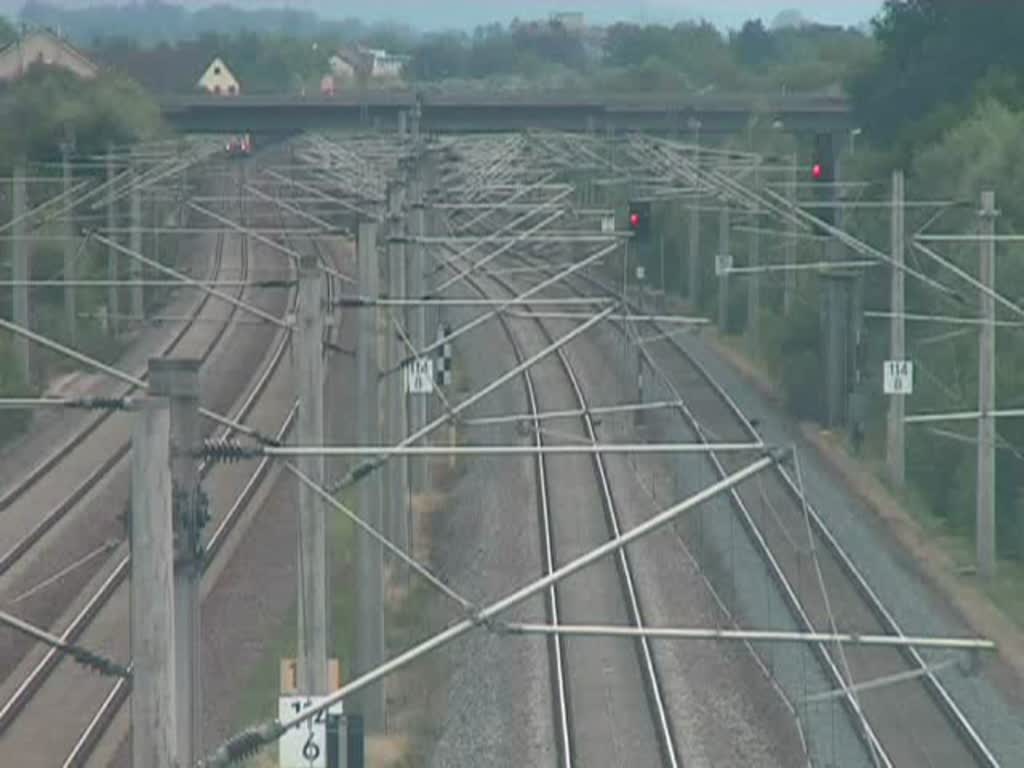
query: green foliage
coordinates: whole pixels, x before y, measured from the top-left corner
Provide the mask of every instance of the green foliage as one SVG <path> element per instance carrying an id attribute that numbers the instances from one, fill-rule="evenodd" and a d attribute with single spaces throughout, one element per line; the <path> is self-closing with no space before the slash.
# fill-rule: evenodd
<path id="1" fill-rule="evenodd" d="M 22 397 L 31 395 L 32 391 L 21 372 L 14 353 L 13 337 L 7 334 L 0 335 L 0 397 Z M 18 434 L 25 429 L 30 417 L 30 412 L 26 410 L 0 410 L 0 445 L 7 438 Z"/>
<path id="2" fill-rule="evenodd" d="M 996 101 L 986 101 L 978 106 L 967 118 L 947 131 L 940 140 L 920 151 L 913 167 L 913 174 L 916 179 L 927 180 L 931 193 L 975 203 L 983 189 L 995 190 L 1001 209 L 1014 220 L 1024 220 L 1024 115 Z"/>
<path id="3" fill-rule="evenodd" d="M 759 67 L 776 58 L 777 54 L 776 40 L 774 36 L 766 30 L 762 21 L 758 20 L 749 20 L 744 24 L 739 32 L 734 35 L 731 41 L 739 61 L 744 66 L 750 68 Z"/>
<path id="4" fill-rule="evenodd" d="M 1024 49 L 1019 42 L 1019 31 L 1024 25 L 1024 5 L 1014 0 L 997 0 L 981 3 L 970 0 L 888 0 L 873 25 L 879 47 L 878 57 L 850 80 L 849 89 L 866 134 L 878 143 L 891 144 L 903 159 L 910 155 L 914 146 L 933 140 L 970 110 L 979 84 L 986 79 L 999 85 L 1000 96 L 1012 96 L 1011 103 L 1020 103 L 1023 94 L 1015 75 L 1024 69 Z"/>
<path id="5" fill-rule="evenodd" d="M 808 304 L 797 304 L 793 315 L 785 325 L 781 335 L 782 384 L 788 408 L 797 417 L 803 419 L 821 419 L 824 413 L 823 389 L 820 372 L 823 368 L 821 353 L 821 330 L 818 312 Z"/>
<path id="6" fill-rule="evenodd" d="M 674 26 L 617 23 L 606 29 L 602 46 L 586 36 L 578 36 L 554 23 L 514 23 L 507 27 L 496 24 L 480 28 L 472 35 L 449 33 L 425 36 L 412 50 L 411 77 L 421 80 L 443 80 L 496 77 L 500 75 L 559 76 L 564 86 L 574 76 L 598 90 L 707 92 L 735 90 L 802 90 L 826 87 L 840 81 L 872 55 L 873 42 L 855 30 L 810 26 L 769 30 L 759 21 L 750 21 L 737 34 L 726 36 L 709 23 L 681 23 Z"/>
<path id="7" fill-rule="evenodd" d="M 1024 114 L 990 98 L 978 101 L 972 112 L 942 134 L 939 140 L 918 151 L 911 177 L 916 188 L 929 190 L 929 196 L 964 201 L 964 207 L 945 216 L 942 231 L 973 231 L 982 190 L 995 190 L 999 212 L 998 230 L 1004 232 L 1017 231 L 1024 216 Z M 975 452 L 970 447 L 924 436 L 910 442 L 909 469 L 932 507 L 952 528 L 970 533 L 973 527 Z M 915 407 L 924 410 L 972 409 L 977 405 L 977 340 L 972 334 L 943 344 L 914 344 L 925 332 L 916 330 L 909 338 L 917 365 L 944 385 L 940 388 L 926 378 L 919 394 L 915 387 Z M 1004 549 L 1009 553 L 1024 545 L 1024 538 L 1016 535 L 1016 512 L 1021 492 L 1021 459 L 1012 451 L 1004 448 L 997 453 L 997 522 Z M 1024 357 L 1020 331 L 1006 327 L 997 332 L 998 363 L 996 374 L 997 403 L 1018 405 Z M 977 291 L 964 282 L 946 275 L 943 281 L 958 288 L 960 301 L 950 301 L 914 284 L 909 298 L 913 312 L 979 315 Z M 1024 265 L 1015 258 L 1001 258 L 997 260 L 997 285 L 1000 293 L 1017 302 L 1024 296 Z M 943 245 L 941 254 L 970 274 L 977 275 L 977 243 Z M 1024 426 L 1011 419 L 999 421 L 999 434 L 1011 445 L 1024 445 Z M 998 82 L 984 77 L 979 84 L 987 92 L 998 91 Z M 927 262 L 923 268 L 938 275 L 939 267 Z M 1007 319 L 1019 319 L 1000 310 L 999 314 Z"/>
<path id="8" fill-rule="evenodd" d="M 108 142 L 123 144 L 155 136 L 161 127 L 158 107 L 136 83 L 122 76 L 104 75 L 92 81 L 84 81 L 65 71 L 47 68 L 33 68 L 26 76 L 14 84 L 4 96 L 9 117 L 0 126 L 0 162 L 9 162 L 15 157 L 24 156 L 30 159 L 52 159 L 58 156 L 60 143 L 65 139 L 67 127 L 73 129 L 79 153 L 90 153 L 102 150 Z"/>
<path id="9" fill-rule="evenodd" d="M 15 27 L 4 17 L 0 15 L 0 47 L 4 46 L 14 41 L 17 37 L 17 32 Z"/>
<path id="10" fill-rule="evenodd" d="M 244 93 L 288 93 L 317 85 L 320 77 L 328 70 L 328 59 L 337 46 L 337 40 L 324 39 L 312 43 L 307 39 L 281 34 L 260 34 L 244 31 L 234 36 L 206 33 L 195 39 L 148 48 L 131 39 L 113 38 L 98 41 L 94 49 L 94 56 L 112 69 L 131 74 L 152 91 L 182 93 L 193 91 L 204 70 L 215 57 L 220 56 L 239 79 Z"/>

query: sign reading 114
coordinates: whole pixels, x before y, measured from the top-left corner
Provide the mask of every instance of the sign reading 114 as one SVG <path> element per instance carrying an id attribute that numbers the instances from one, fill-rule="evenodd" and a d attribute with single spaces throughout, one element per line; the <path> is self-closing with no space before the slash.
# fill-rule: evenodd
<path id="1" fill-rule="evenodd" d="M 883 387 L 885 395 L 909 395 L 913 393 L 914 373 L 914 366 L 912 361 L 902 360 L 889 360 L 884 363 Z"/>

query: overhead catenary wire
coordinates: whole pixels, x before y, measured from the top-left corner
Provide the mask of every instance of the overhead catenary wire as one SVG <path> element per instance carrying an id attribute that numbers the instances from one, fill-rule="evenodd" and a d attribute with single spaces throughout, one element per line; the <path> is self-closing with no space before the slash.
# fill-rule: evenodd
<path id="1" fill-rule="evenodd" d="M 208 757 L 197 764 L 197 768 L 225 768 L 279 738 L 287 731 L 315 717 L 346 698 L 416 660 L 479 627 L 487 627 L 501 614 L 603 558 L 620 550 L 633 542 L 662 528 L 680 516 L 783 460 L 785 452 L 772 452 L 682 501 L 673 505 L 619 536 L 596 547 L 540 578 L 485 606 L 471 616 L 457 622 L 392 658 L 380 666 L 360 676 L 319 700 L 306 710 L 283 721 L 273 721 L 245 729 L 216 748 Z"/>
<path id="2" fill-rule="evenodd" d="M 80 664 L 96 671 L 103 675 L 128 678 L 131 674 L 127 667 L 116 662 L 86 648 L 63 641 L 59 638 L 3 610 L 0 610 L 0 622 L 17 631 L 49 646 L 63 653 Z"/>

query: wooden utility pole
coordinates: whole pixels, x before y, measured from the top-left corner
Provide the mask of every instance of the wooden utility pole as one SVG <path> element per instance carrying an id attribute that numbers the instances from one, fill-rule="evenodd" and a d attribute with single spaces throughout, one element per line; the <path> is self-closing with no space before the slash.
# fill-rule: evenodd
<path id="1" fill-rule="evenodd" d="M 327 693 L 327 602 L 325 513 L 320 497 L 304 483 L 298 481 L 297 488 L 299 511 L 298 574 L 298 676 L 300 693 L 310 695 Z M 304 446 L 320 446 L 324 445 L 323 368 L 322 347 L 324 326 L 323 273 L 314 254 L 304 254 L 301 260 L 299 274 L 299 301 L 296 332 L 293 343 L 298 345 L 296 377 L 299 403 L 296 437 L 298 444 Z M 305 455 L 298 459 L 298 469 L 317 485 L 323 486 L 324 460 L 323 456 Z"/>
<path id="2" fill-rule="evenodd" d="M 988 580 L 994 577 L 996 568 L 995 493 L 996 474 L 995 457 L 995 418 L 992 414 L 995 409 L 995 305 L 993 294 L 995 283 L 995 245 L 994 236 L 996 211 L 994 191 L 986 191 L 981 194 L 980 227 L 982 238 L 980 248 L 980 282 L 985 288 L 980 295 L 981 312 L 983 323 L 980 328 L 979 351 L 979 417 L 977 435 L 977 505 L 976 538 L 978 568 L 981 578 Z"/>
<path id="3" fill-rule="evenodd" d="M 166 398 L 142 398 L 135 416 L 132 443 L 132 512 L 131 533 L 131 652 L 133 667 L 131 705 L 132 765 L 150 768 L 177 768 L 176 729 L 173 602 L 172 491 L 170 467 L 170 417 Z"/>
<path id="4" fill-rule="evenodd" d="M 149 387 L 151 395 L 170 399 L 170 422 L 173 537 L 174 653 L 177 738 L 177 754 L 183 765 L 192 765 L 198 759 L 202 743 L 201 715 L 202 711 L 200 651 L 200 588 L 203 565 L 201 533 L 206 517 L 206 504 L 200 486 L 197 452 L 201 445 L 199 418 L 200 393 L 199 376 L 201 360 L 188 358 L 149 360 Z"/>
<path id="5" fill-rule="evenodd" d="M 893 171 L 892 183 L 891 246 L 892 264 L 891 285 L 890 360 L 897 361 L 905 360 L 905 275 L 903 270 L 905 243 L 905 186 L 903 170 Z M 887 461 L 889 477 L 895 487 L 900 488 L 905 485 L 905 395 L 895 394 L 890 396 L 887 426 Z"/>
<path id="6" fill-rule="evenodd" d="M 358 231 L 358 292 L 371 303 L 359 310 L 359 340 L 357 346 L 358 410 L 357 419 L 359 443 L 366 446 L 379 445 L 378 352 L 378 309 L 376 302 L 379 292 L 379 266 L 377 250 L 377 226 L 376 222 L 360 221 Z M 356 675 L 364 674 L 384 662 L 383 613 L 383 549 L 380 543 L 360 530 L 357 534 L 357 618 Z M 366 523 L 377 530 L 381 529 L 381 474 L 374 471 L 359 482 L 359 515 Z M 359 693 L 358 706 L 367 729 L 373 732 L 384 732 L 384 685 L 376 683 Z"/>

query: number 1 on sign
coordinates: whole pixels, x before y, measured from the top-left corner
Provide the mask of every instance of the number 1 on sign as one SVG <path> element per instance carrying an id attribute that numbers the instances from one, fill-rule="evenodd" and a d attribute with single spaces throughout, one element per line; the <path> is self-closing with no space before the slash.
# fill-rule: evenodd
<path id="1" fill-rule="evenodd" d="M 913 362 L 905 360 L 892 360 L 884 362 L 883 377 L 883 390 L 886 395 L 909 395 L 913 393 L 914 373 L 914 367 Z"/>

